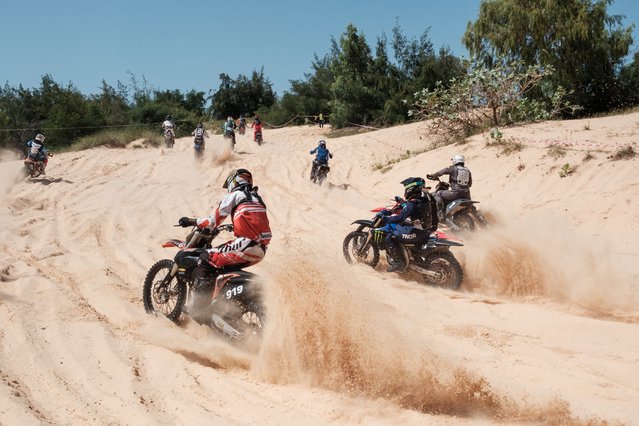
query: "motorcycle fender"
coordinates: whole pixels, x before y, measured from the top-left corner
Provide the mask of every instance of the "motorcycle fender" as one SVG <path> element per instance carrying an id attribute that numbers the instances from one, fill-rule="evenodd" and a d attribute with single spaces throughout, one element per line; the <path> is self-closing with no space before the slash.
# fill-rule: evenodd
<path id="1" fill-rule="evenodd" d="M 431 244 L 435 247 L 444 247 L 461 246 L 465 245 L 463 243 L 447 240 L 441 240 L 434 242 L 435 243 L 429 243 L 429 247 Z"/>
<path id="2" fill-rule="evenodd" d="M 182 248 L 185 246 L 185 242 L 181 240 L 173 239 L 170 240 L 162 244 L 162 247 L 166 248 L 171 247 L 175 247 Z"/>
<path id="3" fill-rule="evenodd" d="M 356 224 L 363 225 L 369 227 L 373 227 L 373 221 L 369 220 L 357 220 L 353 222 L 352 223 L 352 224 Z"/>

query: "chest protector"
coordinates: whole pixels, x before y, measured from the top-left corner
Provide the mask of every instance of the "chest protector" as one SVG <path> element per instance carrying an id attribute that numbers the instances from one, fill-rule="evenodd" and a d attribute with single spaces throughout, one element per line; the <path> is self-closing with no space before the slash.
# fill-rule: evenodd
<path id="1" fill-rule="evenodd" d="M 470 171 L 468 168 L 461 166 L 457 166 L 457 175 L 456 180 L 458 185 L 467 187 L 469 185 L 470 179 Z"/>
<path id="2" fill-rule="evenodd" d="M 201 128 L 197 128 L 195 131 L 195 139 L 198 141 L 202 141 L 203 139 L 204 130 Z"/>

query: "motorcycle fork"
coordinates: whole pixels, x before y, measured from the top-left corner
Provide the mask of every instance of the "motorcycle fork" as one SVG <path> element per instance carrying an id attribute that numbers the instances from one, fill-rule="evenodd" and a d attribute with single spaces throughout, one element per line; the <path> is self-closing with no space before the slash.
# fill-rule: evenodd
<path id="1" fill-rule="evenodd" d="M 361 256 L 362 251 L 369 245 L 372 238 L 372 231 L 377 227 L 378 227 L 380 221 L 378 218 L 373 224 L 373 226 L 370 231 L 369 231 L 366 239 L 363 245 L 357 250 L 357 254 Z"/>

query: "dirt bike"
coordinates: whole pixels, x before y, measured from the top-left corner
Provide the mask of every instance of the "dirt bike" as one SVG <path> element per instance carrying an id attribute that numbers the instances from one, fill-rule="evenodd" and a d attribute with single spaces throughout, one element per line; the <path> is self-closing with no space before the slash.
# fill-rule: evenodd
<path id="1" fill-rule="evenodd" d="M 442 222 L 451 230 L 456 232 L 463 231 L 473 231 L 479 226 L 483 226 L 487 225 L 487 221 L 484 215 L 474 206 L 480 202 L 465 198 L 461 198 L 451 201 L 444 201 L 444 217 Z M 448 190 L 451 186 L 447 183 L 442 181 L 438 178 L 428 177 L 427 178 L 438 182 L 434 189 L 430 193 L 434 195 L 438 190 Z M 428 186 L 426 190 L 431 189 Z"/>
<path id="2" fill-rule="evenodd" d="M 194 141 L 194 146 L 195 156 L 197 159 L 202 158 L 204 153 L 205 149 L 204 141 L 202 140 L 199 141 L 197 140 Z"/>
<path id="3" fill-rule="evenodd" d="M 235 132 L 233 131 L 225 131 L 223 137 L 226 139 L 231 139 L 232 143 L 232 149 L 234 149 L 236 143 L 235 136 Z"/>
<path id="4" fill-rule="evenodd" d="M 425 284 L 435 286 L 452 289 L 458 289 L 461 285 L 463 278 L 463 269 L 450 250 L 451 247 L 464 245 L 454 240 L 443 232 L 436 231 L 428 237 L 428 241 L 417 244 L 404 243 L 400 244 L 404 256 L 408 261 L 402 273 L 410 270 L 416 272 L 422 276 Z M 358 225 L 357 229 L 347 234 L 343 242 L 343 253 L 347 263 L 363 263 L 374 268 L 380 261 L 380 251 L 386 250 L 386 237 L 394 228 L 394 224 L 383 225 L 383 211 L 388 211 L 392 214 L 401 211 L 401 199 L 396 197 L 396 204 L 387 210 L 387 207 L 380 207 L 370 211 L 377 213 L 372 220 L 357 220 L 352 223 Z"/>
<path id="5" fill-rule="evenodd" d="M 254 141 L 258 143 L 258 145 L 261 145 L 263 142 L 262 132 L 260 131 L 256 131 L 254 137 Z"/>
<path id="6" fill-rule="evenodd" d="M 173 148 L 175 141 L 175 135 L 173 129 L 166 129 L 164 133 L 165 142 L 165 146 L 168 148 Z"/>
<path id="7" fill-rule="evenodd" d="M 42 161 L 32 159 L 32 158 L 28 156 L 24 161 L 24 172 L 27 177 L 34 178 L 46 173 L 45 172 L 46 165 L 46 161 L 42 160 Z M 44 154 L 48 157 L 54 157 L 49 151 Z"/>
<path id="8" fill-rule="evenodd" d="M 240 135 L 245 135 L 246 125 L 241 123 L 238 127 L 238 131 Z"/>
<path id="9" fill-rule="evenodd" d="M 323 182 L 327 177 L 329 170 L 330 172 L 330 167 L 326 164 L 319 164 L 316 169 L 314 176 L 310 179 L 315 183 L 316 183 L 321 186 Z"/>
<path id="10" fill-rule="evenodd" d="M 171 320 L 177 323 L 183 313 L 197 321 L 207 325 L 215 331 L 234 341 L 244 341 L 252 336 L 261 336 L 265 316 L 261 294 L 261 285 L 256 275 L 238 268 L 222 269 L 215 275 L 211 293 L 195 292 L 193 273 L 198 264 L 199 255 L 211 247 L 211 243 L 221 231 L 233 231 L 233 225 L 222 225 L 213 230 L 194 228 L 185 241 L 172 239 L 164 243 L 162 247 L 176 247 L 180 249 L 173 260 L 165 259 L 156 262 L 149 270 L 144 281 L 143 292 L 143 301 L 147 313 L 155 313 L 159 311 Z"/>

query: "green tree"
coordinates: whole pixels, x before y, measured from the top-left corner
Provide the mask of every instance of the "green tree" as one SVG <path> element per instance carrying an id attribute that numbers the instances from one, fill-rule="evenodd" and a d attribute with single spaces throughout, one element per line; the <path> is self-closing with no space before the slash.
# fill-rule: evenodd
<path id="1" fill-rule="evenodd" d="M 359 123 L 367 123 L 374 119 L 372 112 L 379 109 L 378 99 L 375 95 L 373 72 L 373 60 L 370 48 L 366 42 L 364 35 L 359 33 L 355 25 L 349 24 L 340 38 L 338 51 L 333 65 L 336 78 L 331 87 L 332 99 L 330 103 L 331 109 L 331 122 L 338 127 L 342 126 L 350 122 Z"/>
<path id="2" fill-rule="evenodd" d="M 261 72 L 253 71 L 251 77 L 240 75 L 235 79 L 233 79 L 225 73 L 219 75 L 221 82 L 219 88 L 212 96 L 211 112 L 218 118 L 224 118 L 228 116 L 238 117 L 241 114 L 252 114 L 262 107 L 270 107 L 276 102 L 276 95 L 272 89 L 272 85 L 269 79 L 264 76 L 264 71 L 262 67 Z"/>
<path id="3" fill-rule="evenodd" d="M 570 102 L 583 106 L 587 113 L 609 110 L 618 103 L 618 93 L 611 89 L 618 87 L 618 70 L 632 43 L 632 26 L 624 28 L 621 23 L 623 16 L 607 14 L 607 7 L 613 0 L 482 0 L 478 19 L 468 24 L 463 40 L 473 58 L 489 66 L 495 65 L 498 58 L 503 57 L 507 60 L 521 60 L 528 65 L 550 65 L 555 71 L 551 80 L 555 87 L 562 86 L 572 91 Z"/>

